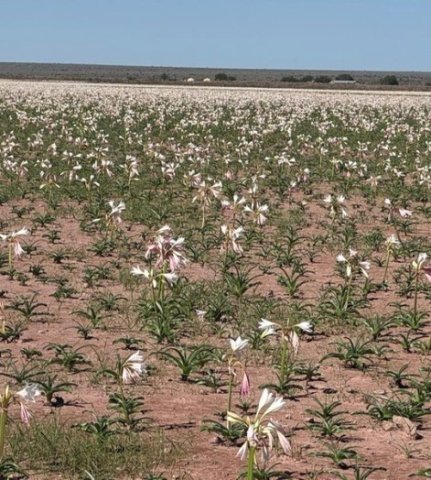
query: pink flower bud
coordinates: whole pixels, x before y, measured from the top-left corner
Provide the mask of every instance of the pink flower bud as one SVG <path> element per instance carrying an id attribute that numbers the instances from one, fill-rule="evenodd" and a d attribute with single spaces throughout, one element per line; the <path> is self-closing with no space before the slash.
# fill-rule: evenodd
<path id="1" fill-rule="evenodd" d="M 240 388 L 240 395 L 241 397 L 245 397 L 249 395 L 250 393 L 250 383 L 249 378 L 246 372 L 244 371 L 243 377 Z"/>

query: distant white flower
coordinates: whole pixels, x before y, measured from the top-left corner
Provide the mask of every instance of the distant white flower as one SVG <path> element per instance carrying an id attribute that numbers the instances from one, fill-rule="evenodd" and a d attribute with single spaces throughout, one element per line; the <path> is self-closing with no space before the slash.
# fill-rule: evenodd
<path id="1" fill-rule="evenodd" d="M 307 321 L 302 321 L 296 325 L 299 329 L 307 333 L 312 333 L 313 331 L 313 326 L 311 322 Z"/>
<path id="2" fill-rule="evenodd" d="M 126 206 L 124 202 L 120 201 L 120 202 L 116 204 L 112 199 L 108 203 L 111 208 L 111 212 L 109 214 L 109 218 L 112 219 L 112 222 L 119 224 L 122 222 L 121 215 L 124 210 L 125 210 Z"/>
<path id="3" fill-rule="evenodd" d="M 13 249 L 14 257 L 15 259 L 19 259 L 22 255 L 24 251 L 19 241 L 19 236 L 26 236 L 31 234 L 30 230 L 24 227 L 19 230 L 13 232 L 9 234 L 0 234 L 0 239 L 8 242 L 10 251 L 10 253 Z"/>
<path id="4" fill-rule="evenodd" d="M 235 339 L 229 339 L 230 346 L 232 350 L 234 353 L 238 353 L 245 349 L 248 345 L 249 341 L 248 339 L 242 339 L 240 336 Z"/>
<path id="5" fill-rule="evenodd" d="M 413 268 L 418 272 L 422 269 L 424 265 L 428 260 L 428 255 L 425 253 L 419 253 L 416 260 L 415 259 L 412 263 Z"/>
<path id="6" fill-rule="evenodd" d="M 400 208 L 399 211 L 400 216 L 403 218 L 408 218 L 412 217 L 412 211 L 406 209 Z"/>
<path id="7" fill-rule="evenodd" d="M 385 244 L 386 244 L 388 248 L 396 248 L 400 246 L 401 244 L 401 243 L 395 234 L 392 234 L 386 239 Z"/>

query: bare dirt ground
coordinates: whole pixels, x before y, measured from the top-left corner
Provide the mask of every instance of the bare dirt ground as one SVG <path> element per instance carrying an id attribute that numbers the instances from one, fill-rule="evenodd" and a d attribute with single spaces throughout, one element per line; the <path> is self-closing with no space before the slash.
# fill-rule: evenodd
<path id="1" fill-rule="evenodd" d="M 126 309 L 107 315 L 106 328 L 94 330 L 90 340 L 81 340 L 76 333 L 77 310 L 85 309 L 87 301 L 103 292 L 110 292 L 124 296 L 126 305 L 139 295 L 139 291 L 127 291 L 115 278 L 97 281 L 90 289 L 84 280 L 85 268 L 120 262 L 116 269 L 131 268 L 136 262 L 132 260 L 125 260 L 115 252 L 106 257 L 96 257 L 89 249 L 96 238 L 82 232 L 72 215 L 66 213 L 58 216 L 49 229 L 59 231 L 59 239 L 54 245 L 47 243 L 45 228 L 36 227 L 30 239 L 23 242 L 35 244 L 36 250 L 16 263 L 16 269 L 29 277 L 25 285 L 1 275 L 0 282 L 3 302 L 7 305 L 15 298 L 36 292 L 38 301 L 47 305 L 40 309 L 41 315 L 31 319 L 21 338 L 16 342 L 1 345 L 14 358 L 21 358 L 20 350 L 25 347 L 39 349 L 47 359 L 52 353 L 44 349 L 50 343 L 67 343 L 79 348 L 95 366 L 99 361 L 98 354 L 109 355 L 114 340 L 129 333 L 143 340 L 143 351 L 155 371 L 141 383 L 130 388 L 145 399 L 145 415 L 151 418 L 151 423 L 165 430 L 187 454 L 169 473 L 172 478 L 186 478 L 211 480 L 236 479 L 244 464 L 236 456 L 238 447 L 218 443 L 215 434 L 201 431 L 202 421 L 225 409 L 226 389 L 222 388 L 216 393 L 203 386 L 180 381 L 178 371 L 153 355 L 159 347 L 153 339 L 139 329 L 134 314 Z M 333 464 L 328 460 L 313 454 L 322 450 L 322 438 L 312 433 L 305 425 L 313 420 L 306 408 L 315 408 L 314 398 L 339 400 L 345 417 L 351 424 L 341 443 L 354 447 L 362 459 L 359 464 L 384 468 L 372 474 L 373 479 L 403 480 L 416 471 L 429 465 L 431 419 L 427 415 L 420 424 L 405 420 L 378 422 L 365 415 L 368 396 L 385 398 L 391 394 L 390 380 L 384 373 L 389 367 L 393 370 L 407 364 L 409 373 L 418 373 L 420 367 L 429 367 L 429 357 L 415 353 L 407 353 L 394 342 L 403 328 L 397 327 L 389 330 L 383 343 L 390 345 L 387 353 L 376 359 L 363 371 L 346 368 L 338 360 L 329 359 L 322 362 L 320 379 L 308 383 L 300 382 L 303 388 L 287 400 L 287 405 L 279 419 L 292 433 L 293 457 L 277 457 L 278 468 L 290 473 L 292 479 L 334 479 Z M 55 410 L 66 423 L 88 419 L 88 410 L 104 414 L 107 395 L 113 386 L 103 381 L 95 382 L 94 377 L 84 369 L 81 373 L 68 374 L 67 378 L 79 386 L 63 395 L 65 403 L 60 409 L 38 405 L 33 415 L 50 417 Z M 333 350 L 333 343 L 349 334 L 341 324 L 328 332 L 317 326 L 313 334 L 302 338 L 299 357 L 300 362 L 319 362 L 325 354 Z M 301 298 L 306 302 L 316 300 L 323 285 L 334 280 L 334 256 L 317 252 L 315 262 L 307 263 L 308 283 L 301 288 Z M 252 388 L 251 399 L 259 398 L 259 387 L 273 376 L 266 359 L 258 354 L 248 362 Z M 28 274 L 33 265 L 42 265 L 48 278 L 67 277 L 75 291 L 71 297 L 57 300 L 53 296 L 56 286 Z M 12 207 L 29 207 L 32 211 L 20 218 L 20 225 L 30 225 L 36 214 L 45 210 L 43 203 L 22 201 L 0 206 L 2 221 L 16 220 L 12 213 Z M 400 264 L 395 263 L 390 266 L 390 289 L 372 294 L 371 305 L 374 311 L 383 312 L 392 301 L 396 301 L 395 288 L 391 275 Z M 271 274 L 262 277 L 258 291 L 265 295 L 284 296 L 284 291 Z M 310 209 L 309 226 L 304 233 L 310 236 L 319 232 L 318 224 L 325 214 L 322 207 Z M 191 263 L 181 274 L 194 280 L 211 278 L 211 272 Z M 125 223 L 122 228 L 129 238 L 139 237 L 142 228 Z M 223 346 L 222 340 L 213 337 L 205 325 L 200 338 Z M 373 265 L 370 275 L 377 281 L 383 276 L 384 268 Z M 59 250 L 66 252 L 65 258 L 59 263 L 53 262 L 52 253 Z M 368 212 L 370 225 L 376 226 L 373 216 L 379 212 Z M 429 302 L 421 297 L 420 307 L 426 310 Z M 431 332 L 428 324 L 422 333 L 427 339 Z M 420 233 L 428 236 L 430 231 L 427 225 Z M 8 356 L 4 352 L 1 359 L 4 366 Z M 11 311 L 5 311 L 9 319 L 16 314 Z M 42 478 L 60 478 L 46 474 Z"/>

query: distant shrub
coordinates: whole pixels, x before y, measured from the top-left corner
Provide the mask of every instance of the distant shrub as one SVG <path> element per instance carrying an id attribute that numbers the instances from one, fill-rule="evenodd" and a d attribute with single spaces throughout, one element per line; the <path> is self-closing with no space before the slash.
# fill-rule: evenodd
<path id="1" fill-rule="evenodd" d="M 340 74 L 335 77 L 335 80 L 342 81 L 354 81 L 354 79 L 352 75 L 348 74 Z"/>
<path id="2" fill-rule="evenodd" d="M 160 75 L 160 79 L 163 81 L 166 81 L 170 79 L 169 75 L 165 72 Z"/>
<path id="3" fill-rule="evenodd" d="M 294 76 L 290 75 L 286 76 L 283 76 L 281 80 L 283 82 L 296 83 L 301 81 L 300 79 Z"/>
<path id="4" fill-rule="evenodd" d="M 399 85 L 399 82 L 396 76 L 394 75 L 387 75 L 383 77 L 382 77 L 380 81 L 380 84 L 385 85 L 390 85 L 394 86 L 395 85 Z"/>
<path id="5" fill-rule="evenodd" d="M 314 78 L 312 75 L 306 75 L 302 77 L 301 77 L 300 81 L 304 83 L 312 82 Z"/>
<path id="6" fill-rule="evenodd" d="M 281 80 L 281 81 L 285 82 L 294 83 L 305 83 L 313 81 L 313 76 L 309 75 L 306 75 L 301 77 L 297 77 L 292 75 L 287 75 L 289 76 L 283 76 Z"/>
<path id="7" fill-rule="evenodd" d="M 227 81 L 228 79 L 228 75 L 226 73 L 220 72 L 215 75 L 215 80 L 218 81 Z"/>
<path id="8" fill-rule="evenodd" d="M 235 81 L 236 79 L 236 77 L 225 74 L 227 73 L 222 72 L 215 74 L 215 80 L 218 81 Z"/>
<path id="9" fill-rule="evenodd" d="M 330 83 L 332 79 L 331 78 L 331 77 L 325 75 L 321 75 L 316 77 L 315 77 L 314 81 L 317 83 Z"/>

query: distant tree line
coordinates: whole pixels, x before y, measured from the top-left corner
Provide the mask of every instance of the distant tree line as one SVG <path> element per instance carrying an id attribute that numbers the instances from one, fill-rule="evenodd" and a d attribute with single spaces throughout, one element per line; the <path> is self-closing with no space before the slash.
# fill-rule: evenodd
<path id="1" fill-rule="evenodd" d="M 355 78 L 351 74 L 343 73 L 333 77 L 326 75 L 319 75 L 315 77 L 311 75 L 299 76 L 290 75 L 282 77 L 281 81 L 289 83 L 307 83 L 312 82 L 325 84 L 332 82 L 333 80 L 343 82 L 354 82 Z M 399 85 L 398 78 L 394 75 L 386 75 L 379 80 L 380 85 L 394 86 Z"/>
<path id="2" fill-rule="evenodd" d="M 216 81 L 235 81 L 236 79 L 236 77 L 235 76 L 227 75 L 227 74 L 223 72 L 219 72 L 214 77 Z"/>
<path id="3" fill-rule="evenodd" d="M 289 75 L 283 76 L 281 79 L 282 82 L 291 83 L 310 83 L 312 82 L 322 84 L 330 84 L 333 80 L 341 82 L 354 82 L 355 78 L 349 73 L 341 73 L 334 77 L 327 75 L 321 75 L 313 76 L 309 74 L 301 76 Z M 397 77 L 391 73 L 380 78 L 378 81 L 381 85 L 392 86 L 400 85 Z M 236 77 L 223 72 L 217 72 L 214 77 L 214 81 L 224 82 L 235 81 Z M 162 81 L 177 81 L 176 77 L 168 74 L 165 72 L 158 77 Z M 127 78 L 128 82 L 133 83 L 139 82 L 139 78 L 128 74 Z M 429 81 L 426 85 L 430 85 Z"/>
<path id="4" fill-rule="evenodd" d="M 355 81 L 351 74 L 338 74 L 335 78 L 325 75 L 321 75 L 314 77 L 311 75 L 307 75 L 298 77 L 291 75 L 282 77 L 282 82 L 297 83 L 306 83 L 310 82 L 321 83 L 330 83 L 334 79 L 338 81 Z"/>

